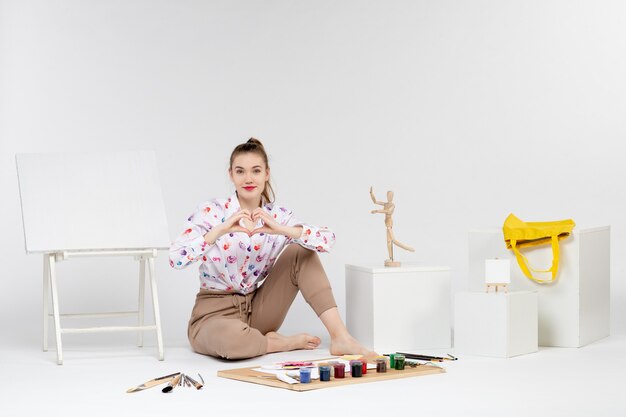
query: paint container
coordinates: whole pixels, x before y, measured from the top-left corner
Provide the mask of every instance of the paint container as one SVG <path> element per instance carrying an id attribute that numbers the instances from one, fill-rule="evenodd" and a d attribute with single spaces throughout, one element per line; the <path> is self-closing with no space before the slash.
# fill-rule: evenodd
<path id="1" fill-rule="evenodd" d="M 361 359 L 362 367 L 362 373 L 363 375 L 367 374 L 367 360 Z"/>
<path id="2" fill-rule="evenodd" d="M 330 365 L 331 377 L 332 378 L 336 377 L 335 376 L 335 365 L 339 363 L 340 362 L 334 361 L 329 361 L 328 364 L 329 367 Z"/>
<path id="3" fill-rule="evenodd" d="M 328 366 L 330 365 L 326 362 L 319 362 L 318 364 L 317 362 L 318 372 L 319 373 L 321 373 L 321 369 L 319 369 L 323 366 Z"/>
<path id="4" fill-rule="evenodd" d="M 387 361 L 384 359 L 378 359 L 376 362 L 376 372 L 379 373 L 383 373 L 387 372 Z"/>
<path id="5" fill-rule="evenodd" d="M 385 364 L 386 369 L 391 369 L 390 364 L 390 360 L 389 356 L 384 356 L 378 356 L 374 358 L 374 363 L 378 364 L 378 361 L 383 361 Z"/>
<path id="6" fill-rule="evenodd" d="M 325 382 L 331 381 L 330 380 L 331 370 L 331 366 L 324 365 L 319 367 L 319 371 L 320 381 Z"/>
<path id="7" fill-rule="evenodd" d="M 336 363 L 333 365 L 334 371 L 334 378 L 338 379 L 339 378 L 345 378 L 345 365 L 341 363 Z"/>
<path id="8" fill-rule="evenodd" d="M 387 367 L 387 369 L 391 369 L 390 362 L 390 358 L 387 356 L 382 356 L 381 359 L 384 359 L 386 363 Z"/>
<path id="9" fill-rule="evenodd" d="M 404 370 L 405 366 L 405 356 L 401 354 L 396 354 L 394 360 L 395 358 L 395 369 L 398 370 Z"/>
<path id="10" fill-rule="evenodd" d="M 390 362 L 389 363 L 389 367 L 391 368 L 395 368 L 395 354 L 390 354 L 389 357 Z"/>
<path id="11" fill-rule="evenodd" d="M 333 376 L 333 366 L 329 363 L 331 362 L 318 362 L 317 365 L 317 372 L 321 372 L 320 369 L 320 367 L 325 366 L 330 366 L 330 376 Z"/>
<path id="12" fill-rule="evenodd" d="M 354 377 L 362 377 L 362 365 L 361 361 L 357 360 L 352 360 L 351 362 L 350 360 L 351 372 L 351 376 Z"/>
<path id="13" fill-rule="evenodd" d="M 311 381 L 311 370 L 312 369 L 303 367 L 304 368 L 300 368 L 300 383 L 310 383 Z"/>

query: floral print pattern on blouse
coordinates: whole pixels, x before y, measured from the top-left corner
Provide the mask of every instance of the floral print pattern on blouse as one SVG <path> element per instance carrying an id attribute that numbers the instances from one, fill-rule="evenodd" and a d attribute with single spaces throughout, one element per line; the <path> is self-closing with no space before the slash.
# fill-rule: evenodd
<path id="1" fill-rule="evenodd" d="M 188 219 L 188 226 L 170 246 L 170 264 L 173 268 L 182 269 L 196 262 L 200 262 L 199 272 L 200 287 L 205 289 L 247 294 L 257 289 L 257 283 L 265 279 L 270 272 L 278 256 L 287 244 L 296 243 L 308 249 L 327 253 L 335 243 L 335 235 L 330 229 L 307 224 L 297 219 L 291 210 L 272 203 L 264 204 L 263 209 L 282 225 L 303 227 L 302 236 L 296 240 L 283 235 L 275 235 L 260 233 L 250 236 L 241 232 L 232 233 L 223 235 L 210 245 L 204 239 L 204 235 L 214 227 L 222 223 L 240 209 L 236 193 L 227 199 L 215 199 L 202 203 Z M 262 227 L 260 219 L 255 227 Z"/>

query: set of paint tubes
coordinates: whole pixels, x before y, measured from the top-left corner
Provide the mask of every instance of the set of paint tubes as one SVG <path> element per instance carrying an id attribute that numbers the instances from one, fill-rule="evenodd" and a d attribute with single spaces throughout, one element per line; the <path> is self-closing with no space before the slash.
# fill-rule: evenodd
<path id="1" fill-rule="evenodd" d="M 439 357 L 423 355 L 403 353 L 393 353 L 377 357 L 374 361 L 376 365 L 376 373 L 385 373 L 389 369 L 400 371 L 404 370 L 406 366 L 416 367 L 424 364 L 417 361 L 426 361 L 427 363 L 437 362 L 441 362 L 445 360 L 457 360 L 457 358 L 451 355 L 444 357 Z M 335 361 L 324 363 L 318 363 L 319 382 L 329 382 L 332 377 L 336 379 L 341 379 L 346 377 L 346 364 Z M 362 377 L 367 374 L 368 366 L 368 361 L 364 359 L 354 359 L 349 361 L 349 371 L 351 377 Z M 300 383 L 311 383 L 311 367 L 300 367 L 299 372 L 299 377 Z"/>
<path id="2" fill-rule="evenodd" d="M 329 382 L 331 378 L 338 379 L 346 378 L 346 364 L 341 362 L 333 361 L 325 363 L 319 363 L 318 368 L 319 378 L 320 382 Z M 368 369 L 368 361 L 364 359 L 354 359 L 349 361 L 349 373 L 351 377 L 361 377 L 367 373 Z M 300 383 L 311 383 L 311 367 L 301 367 L 299 371 L 299 377 Z M 375 359 L 376 365 L 376 373 L 387 372 L 387 368 L 388 358 L 384 357 L 379 357 Z"/>

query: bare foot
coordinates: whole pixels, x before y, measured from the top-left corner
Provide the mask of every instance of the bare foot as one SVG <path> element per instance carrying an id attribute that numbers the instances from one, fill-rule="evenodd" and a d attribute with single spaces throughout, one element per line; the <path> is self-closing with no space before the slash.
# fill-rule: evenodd
<path id="1" fill-rule="evenodd" d="M 339 356 L 344 355 L 362 355 L 367 358 L 372 358 L 379 355 L 377 353 L 366 348 L 350 335 L 338 337 L 331 340 L 330 351 L 331 355 Z"/>
<path id="2" fill-rule="evenodd" d="M 285 336 L 275 332 L 269 332 L 265 335 L 268 340 L 268 347 L 267 349 L 268 353 L 288 351 L 302 349 L 312 350 L 317 348 L 321 342 L 320 338 L 305 333 L 289 336 Z"/>

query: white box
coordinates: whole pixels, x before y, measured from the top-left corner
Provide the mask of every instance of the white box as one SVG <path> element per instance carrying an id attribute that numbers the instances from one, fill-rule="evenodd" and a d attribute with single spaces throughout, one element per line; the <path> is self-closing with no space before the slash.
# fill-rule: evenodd
<path id="1" fill-rule="evenodd" d="M 521 270 L 512 251 L 506 249 L 502 229 L 477 230 L 469 233 L 469 291 L 485 291 L 485 259 L 498 258 L 511 260 L 511 279 L 510 290 L 529 290 L 538 292 L 539 346 L 580 347 L 609 335 L 610 313 L 610 226 L 593 228 L 575 228 L 572 235 L 560 241 L 560 263 L 556 282 L 551 284 L 537 284 L 526 277 Z M 532 249 L 521 249 L 529 260 L 531 266 L 536 269 L 548 269 L 552 261 L 552 252 L 550 244 Z M 548 273 L 541 277 L 551 277 Z"/>
<path id="2" fill-rule="evenodd" d="M 373 349 L 379 353 L 434 348 L 451 348 L 451 316 L 450 267 L 428 267 L 409 265 L 398 267 L 383 267 L 346 265 L 346 324 L 351 334 L 364 345 Z"/>
<path id="3" fill-rule="evenodd" d="M 506 293 L 493 293 L 465 292 L 457 293 L 455 297 L 454 330 L 454 340 L 455 354 L 475 355 L 506 358 L 538 351 L 538 336 L 537 293 L 528 291 L 517 291 Z"/>

